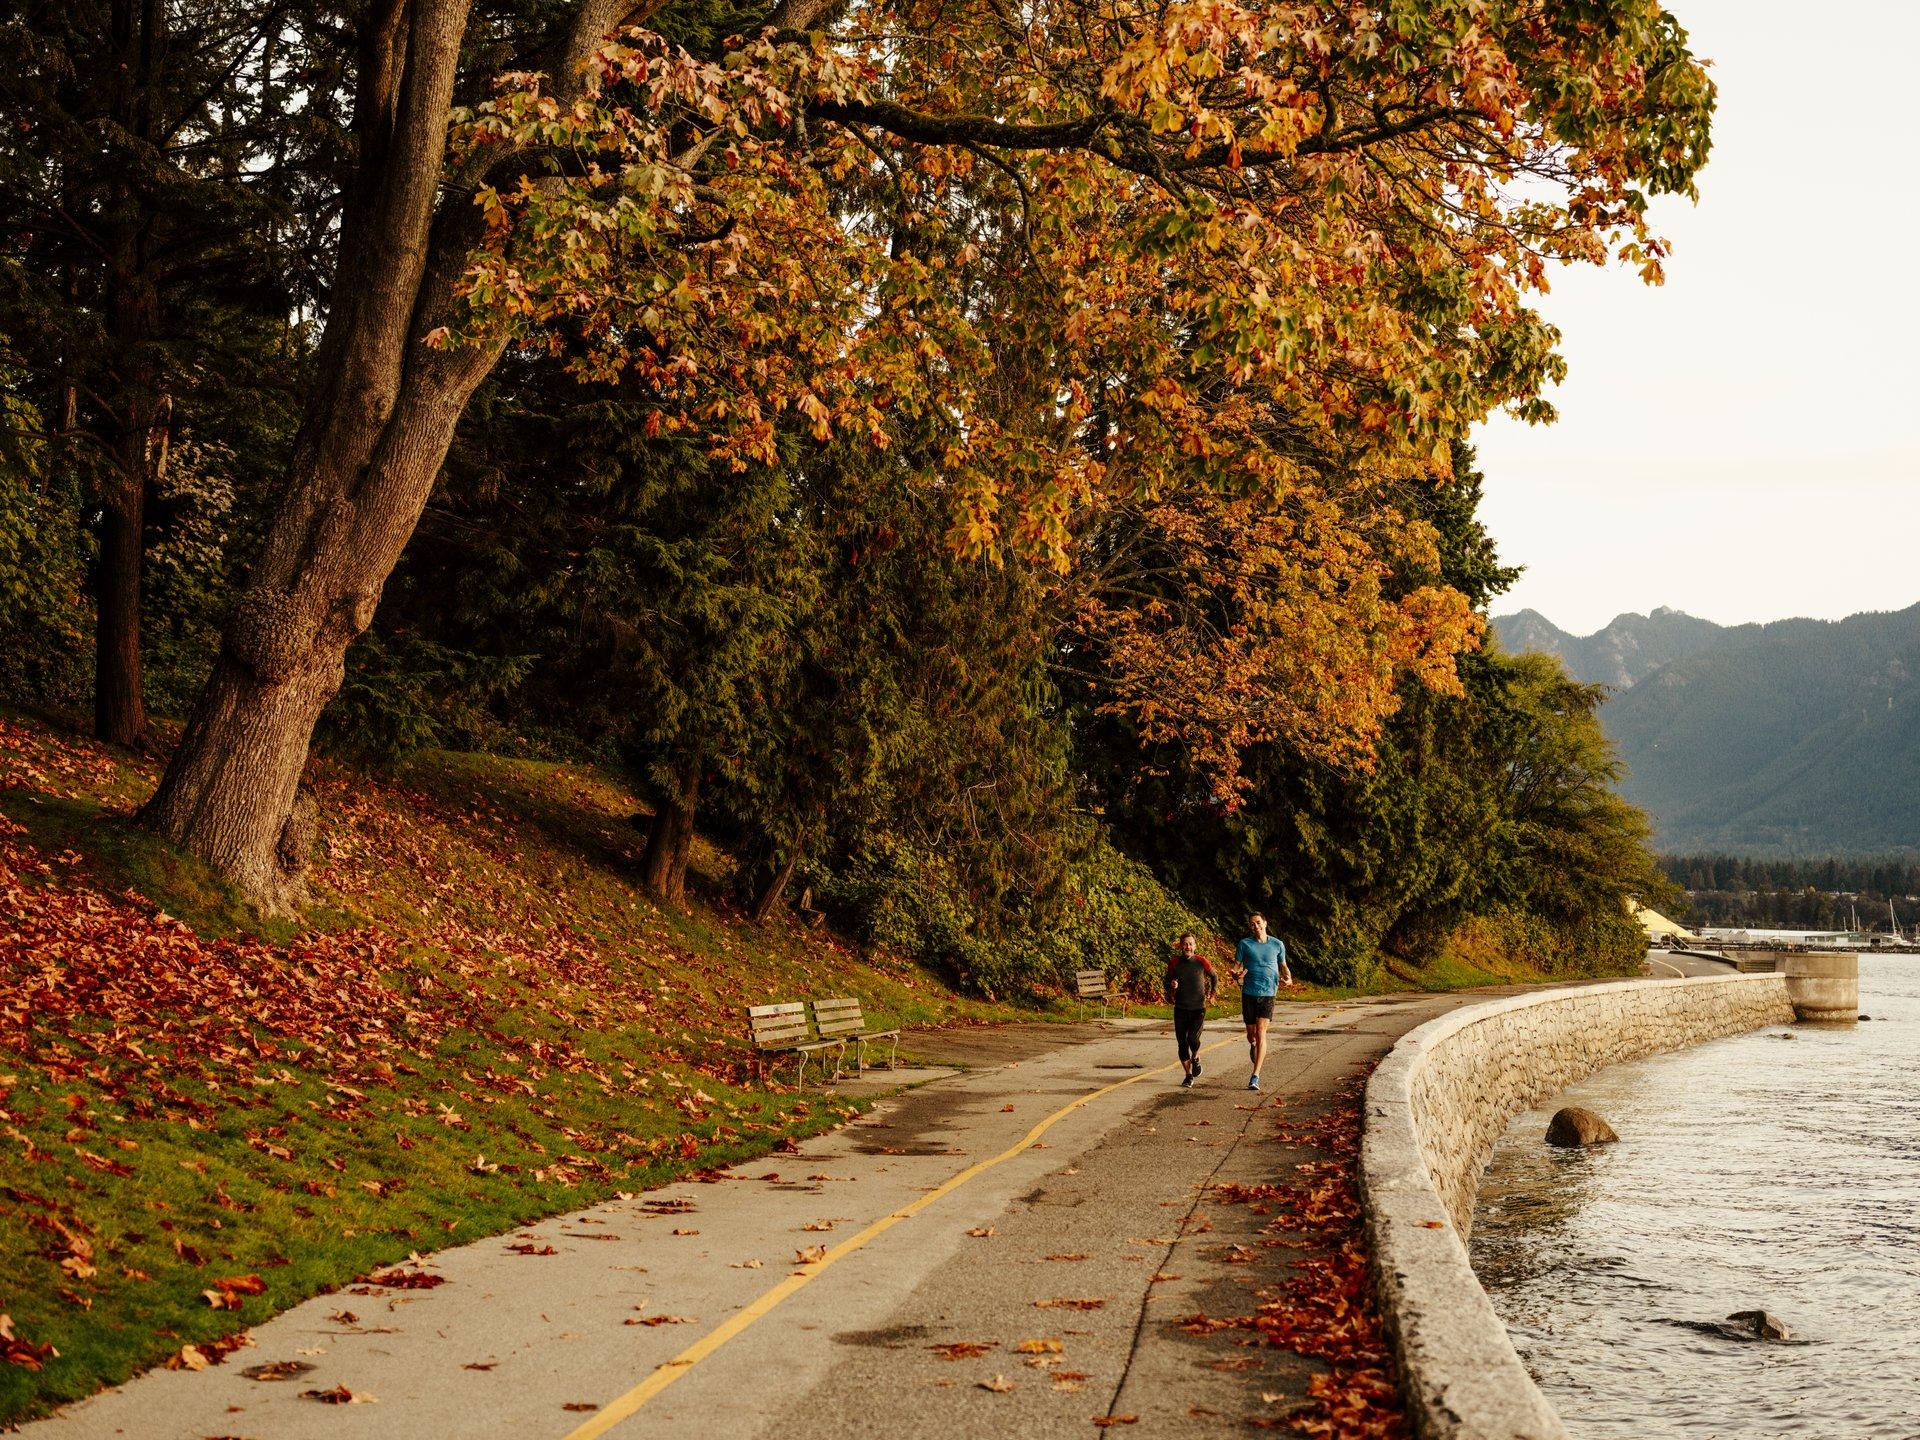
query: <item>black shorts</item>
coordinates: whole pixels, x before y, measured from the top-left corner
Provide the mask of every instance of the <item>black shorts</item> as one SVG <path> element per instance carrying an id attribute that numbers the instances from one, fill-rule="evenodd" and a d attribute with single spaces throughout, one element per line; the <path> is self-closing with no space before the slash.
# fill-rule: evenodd
<path id="1" fill-rule="evenodd" d="M 1275 996 L 1256 996 L 1242 995 L 1243 1023 L 1250 1025 L 1257 1021 L 1271 1021 L 1274 1012 Z"/>

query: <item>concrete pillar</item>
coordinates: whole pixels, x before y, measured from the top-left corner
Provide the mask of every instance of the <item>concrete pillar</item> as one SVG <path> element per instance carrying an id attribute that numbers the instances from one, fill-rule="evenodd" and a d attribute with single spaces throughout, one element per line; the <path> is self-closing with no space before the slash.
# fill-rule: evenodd
<path id="1" fill-rule="evenodd" d="M 1855 1023 L 1859 1012 L 1858 958 L 1857 954 L 1804 953 L 1786 956 L 1782 966 L 1789 998 L 1798 1020 L 1804 1022 Z"/>

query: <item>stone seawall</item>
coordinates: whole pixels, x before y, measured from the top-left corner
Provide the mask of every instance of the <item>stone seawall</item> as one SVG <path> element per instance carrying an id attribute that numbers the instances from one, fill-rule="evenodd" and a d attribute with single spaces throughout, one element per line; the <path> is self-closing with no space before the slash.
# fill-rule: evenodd
<path id="1" fill-rule="evenodd" d="M 1385 1057 L 1368 1084 L 1361 1168 L 1379 1299 L 1400 1363 L 1411 1417 L 1422 1440 L 1562 1440 L 1568 1433 L 1525 1369 L 1471 1268 L 1465 1244 L 1480 1174 L 1495 1142 L 1513 1116 L 1602 1067 L 1795 1018 L 1782 975 L 1729 975 L 1680 980 L 1639 980 L 1541 991 L 1454 1010 L 1407 1033 Z"/>

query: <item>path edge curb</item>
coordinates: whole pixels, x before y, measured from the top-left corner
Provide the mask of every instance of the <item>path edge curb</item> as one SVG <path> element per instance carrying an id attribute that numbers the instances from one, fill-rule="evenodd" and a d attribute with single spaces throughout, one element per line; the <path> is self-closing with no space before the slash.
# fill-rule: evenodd
<path id="1" fill-rule="evenodd" d="M 1793 1019 L 1782 976 L 1761 974 L 1627 981 L 1547 989 L 1458 1008 L 1408 1031 L 1384 1056 L 1366 1085 L 1359 1176 L 1375 1294 L 1400 1372 L 1401 1389 L 1414 1430 L 1421 1440 L 1571 1440 L 1567 1428 L 1527 1370 L 1472 1269 L 1466 1243 L 1431 1170 L 1422 1119 L 1437 1062 L 1470 1031 L 1493 1025 L 1513 1048 L 1495 1064 L 1477 1066 L 1467 1103 L 1484 1138 L 1464 1158 L 1468 1200 L 1497 1136 L 1512 1116 L 1608 1064 Z M 1610 1020 L 1614 1032 L 1600 1039 L 1589 1027 Z"/>

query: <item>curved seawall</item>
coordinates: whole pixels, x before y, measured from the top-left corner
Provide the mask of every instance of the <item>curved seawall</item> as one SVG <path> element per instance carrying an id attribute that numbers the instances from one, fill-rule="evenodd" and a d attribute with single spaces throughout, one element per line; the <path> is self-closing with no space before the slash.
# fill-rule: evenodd
<path id="1" fill-rule="evenodd" d="M 1602 1067 L 1795 1018 L 1784 976 L 1763 973 L 1680 980 L 1639 980 L 1555 989 L 1463 1007 L 1410 1031 L 1390 1051 L 1368 1083 L 1361 1169 L 1379 1300 L 1398 1357 L 1410 1413 L 1422 1440 L 1564 1440 L 1568 1432 L 1526 1371 L 1472 1270 L 1465 1245 L 1479 1176 L 1493 1144 L 1512 1117 Z"/>

